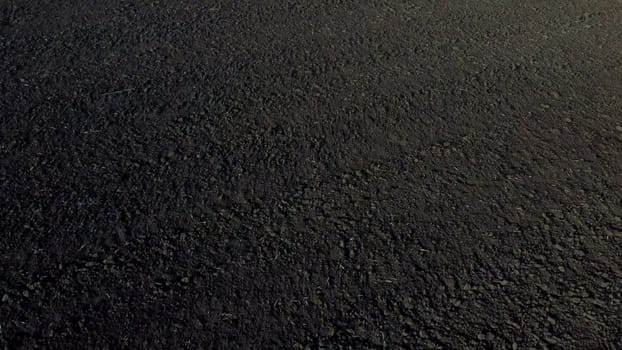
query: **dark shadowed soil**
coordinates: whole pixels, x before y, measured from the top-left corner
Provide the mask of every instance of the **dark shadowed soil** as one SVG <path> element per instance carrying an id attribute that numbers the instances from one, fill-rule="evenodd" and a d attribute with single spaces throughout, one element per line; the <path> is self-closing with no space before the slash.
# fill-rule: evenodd
<path id="1" fill-rule="evenodd" d="M 614 349 L 622 346 L 622 2 L 615 0 L 410 0 L 275 0 L 87 1 L 1 0 L 0 11 L 0 349 L 384 349 L 523 349 Z"/>

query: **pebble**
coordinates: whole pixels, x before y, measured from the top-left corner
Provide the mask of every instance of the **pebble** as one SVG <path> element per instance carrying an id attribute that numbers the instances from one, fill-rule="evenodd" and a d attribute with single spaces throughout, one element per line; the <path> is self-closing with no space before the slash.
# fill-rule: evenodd
<path id="1" fill-rule="evenodd" d="M 406 318 L 404 322 L 409 328 L 413 329 L 413 330 L 417 328 L 417 326 L 415 322 L 410 318 Z"/>
<path id="2" fill-rule="evenodd" d="M 409 310 L 413 309 L 414 305 L 413 299 L 410 297 L 405 297 L 403 300 L 403 304 L 405 308 Z"/>
<path id="3" fill-rule="evenodd" d="M 197 329 L 202 329 L 203 327 L 203 323 L 199 320 L 195 319 L 193 322 L 193 324 L 196 330 Z"/>
<path id="4" fill-rule="evenodd" d="M 121 242 L 125 242 L 126 240 L 126 234 L 125 229 L 119 226 L 118 225 L 115 229 L 115 232 L 117 236 Z"/>
<path id="5" fill-rule="evenodd" d="M 547 343 L 554 345 L 558 343 L 558 341 L 554 338 L 550 336 L 545 336 L 544 339 Z"/>
<path id="6" fill-rule="evenodd" d="M 321 304 L 321 300 L 318 295 L 314 294 L 312 295 L 311 296 L 309 300 L 314 305 L 319 305 Z"/>

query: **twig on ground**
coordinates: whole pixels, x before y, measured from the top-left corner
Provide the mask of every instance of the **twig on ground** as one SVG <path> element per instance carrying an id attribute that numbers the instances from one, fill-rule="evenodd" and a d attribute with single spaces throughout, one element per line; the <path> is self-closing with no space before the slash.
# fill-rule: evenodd
<path id="1" fill-rule="evenodd" d="M 104 93 L 103 92 L 102 96 L 105 96 L 127 92 L 134 90 L 134 88 L 128 88 L 126 89 L 120 90 Z"/>

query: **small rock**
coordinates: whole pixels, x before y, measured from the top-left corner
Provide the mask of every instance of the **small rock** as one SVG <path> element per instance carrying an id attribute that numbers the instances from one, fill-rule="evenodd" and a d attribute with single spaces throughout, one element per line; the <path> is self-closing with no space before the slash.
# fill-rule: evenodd
<path id="1" fill-rule="evenodd" d="M 203 327 L 203 323 L 199 320 L 195 319 L 193 322 L 193 324 L 196 330 L 197 329 L 202 329 Z"/>
<path id="2" fill-rule="evenodd" d="M 126 233 L 124 228 L 119 226 L 118 225 L 115 229 L 115 232 L 118 238 L 121 242 L 125 242 L 126 240 Z"/>
<path id="3" fill-rule="evenodd" d="M 321 300 L 318 295 L 314 294 L 310 297 L 310 302 L 315 305 L 319 305 L 321 304 Z"/>
<path id="4" fill-rule="evenodd" d="M 446 276 L 448 277 L 441 277 L 442 280 L 444 284 L 447 288 L 448 290 L 453 291 L 455 287 L 455 282 L 451 276 Z"/>
<path id="5" fill-rule="evenodd" d="M 545 336 L 544 339 L 547 343 L 554 345 L 558 343 L 558 342 L 554 337 L 550 336 Z"/>
<path id="6" fill-rule="evenodd" d="M 416 323 L 410 318 L 406 318 L 404 322 L 410 328 L 414 330 L 417 328 Z"/>
<path id="7" fill-rule="evenodd" d="M 8 294 L 4 294 L 1 300 L 2 302 L 6 302 L 10 299 L 9 298 Z"/>
<path id="8" fill-rule="evenodd" d="M 384 344 L 383 339 L 383 335 L 380 333 L 372 333 L 370 337 L 370 339 L 372 343 L 373 344 L 380 347 Z"/>
<path id="9" fill-rule="evenodd" d="M 535 258 L 535 260 L 542 262 L 544 262 L 548 259 L 543 255 L 536 255 Z"/>
<path id="10" fill-rule="evenodd" d="M 409 310 L 413 309 L 414 305 L 413 304 L 413 299 L 410 297 L 404 297 L 402 301 L 404 307 Z"/>

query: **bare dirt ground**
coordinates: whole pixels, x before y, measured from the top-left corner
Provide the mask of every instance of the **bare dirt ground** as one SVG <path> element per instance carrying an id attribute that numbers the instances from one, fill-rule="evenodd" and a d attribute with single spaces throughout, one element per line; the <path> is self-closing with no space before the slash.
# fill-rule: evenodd
<path id="1" fill-rule="evenodd" d="M 514 349 L 622 349 L 622 2 L 611 0 L 511 0 L 215 1 L 81 1 L 3 0 L 0 6 L 0 349 L 232 349 L 236 348 L 339 349 Z"/>

